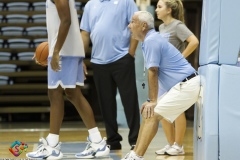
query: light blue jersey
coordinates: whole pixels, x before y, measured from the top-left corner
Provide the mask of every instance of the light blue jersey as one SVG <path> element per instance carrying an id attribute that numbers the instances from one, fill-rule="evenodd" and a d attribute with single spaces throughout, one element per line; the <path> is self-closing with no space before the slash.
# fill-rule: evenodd
<path id="1" fill-rule="evenodd" d="M 121 58 L 127 54 L 129 49 L 130 39 L 130 31 L 127 27 L 131 20 L 133 14 L 138 10 L 136 5 L 133 0 L 90 0 L 85 6 L 83 16 L 81 20 L 80 29 L 90 33 L 90 37 L 93 45 L 92 50 L 91 58 L 91 62 L 98 64 L 107 64 L 115 61 Z"/>
<path id="2" fill-rule="evenodd" d="M 147 33 L 147 34 L 142 44 L 143 55 L 144 55 L 146 67 L 148 69 L 152 67 L 158 67 L 158 75 L 159 87 L 158 96 L 160 96 L 171 89 L 173 86 L 180 82 L 187 77 L 197 71 L 191 66 L 191 65 L 174 46 L 170 43 L 157 32 L 153 29 Z"/>

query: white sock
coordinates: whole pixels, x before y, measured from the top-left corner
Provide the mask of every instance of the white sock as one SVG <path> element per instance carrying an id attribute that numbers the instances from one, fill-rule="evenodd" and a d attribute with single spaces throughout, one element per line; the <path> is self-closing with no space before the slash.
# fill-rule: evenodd
<path id="1" fill-rule="evenodd" d="M 59 140 L 59 135 L 55 134 L 53 134 L 49 133 L 46 139 L 48 143 L 49 146 L 54 147 L 58 144 Z"/>
<path id="2" fill-rule="evenodd" d="M 89 134 L 89 137 L 92 142 L 97 143 L 101 141 L 102 139 L 101 133 L 99 132 L 98 127 L 96 127 L 88 130 Z"/>

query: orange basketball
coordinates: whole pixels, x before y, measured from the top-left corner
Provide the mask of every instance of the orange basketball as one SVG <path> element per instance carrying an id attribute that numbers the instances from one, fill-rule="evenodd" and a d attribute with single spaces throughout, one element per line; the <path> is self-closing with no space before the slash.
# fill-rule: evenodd
<path id="1" fill-rule="evenodd" d="M 35 54 L 35 58 L 38 62 L 39 63 L 41 64 L 39 65 L 44 65 L 44 66 L 48 64 L 48 59 L 49 51 L 48 42 L 43 42 L 39 44 L 36 49 Z"/>

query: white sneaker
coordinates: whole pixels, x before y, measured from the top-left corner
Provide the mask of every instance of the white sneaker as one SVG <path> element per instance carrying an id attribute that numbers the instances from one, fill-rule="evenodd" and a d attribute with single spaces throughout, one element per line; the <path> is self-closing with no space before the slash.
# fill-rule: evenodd
<path id="1" fill-rule="evenodd" d="M 174 144 L 171 146 L 172 147 L 165 152 L 169 155 L 176 155 L 174 156 L 178 155 L 182 155 L 185 154 L 183 146 L 182 147 L 178 146 L 178 145 L 175 141 Z"/>
<path id="2" fill-rule="evenodd" d="M 84 159 L 88 158 L 88 159 L 97 157 L 101 157 L 108 156 L 110 152 L 110 150 L 106 143 L 106 138 L 104 137 L 99 143 L 95 143 L 91 142 L 92 141 L 88 138 L 87 137 L 88 143 L 84 151 L 76 154 L 75 155 L 76 158 Z"/>
<path id="3" fill-rule="evenodd" d="M 159 150 L 158 150 L 154 152 L 158 155 L 165 155 L 167 150 L 169 150 L 171 147 L 168 143 L 165 147 Z"/>
<path id="4" fill-rule="evenodd" d="M 141 156 L 135 155 L 137 154 L 133 151 L 132 151 L 128 153 L 127 153 L 123 159 L 120 160 L 143 160 L 145 159 Z"/>
<path id="5" fill-rule="evenodd" d="M 47 141 L 45 140 L 47 139 L 42 138 L 38 141 L 42 142 L 42 144 L 38 146 L 38 147 L 37 151 L 27 153 L 26 156 L 31 159 L 42 159 L 53 160 L 60 159 L 64 156 L 63 155 L 60 150 L 61 148 L 61 142 L 58 143 L 57 146 L 53 147 L 49 146 Z"/>

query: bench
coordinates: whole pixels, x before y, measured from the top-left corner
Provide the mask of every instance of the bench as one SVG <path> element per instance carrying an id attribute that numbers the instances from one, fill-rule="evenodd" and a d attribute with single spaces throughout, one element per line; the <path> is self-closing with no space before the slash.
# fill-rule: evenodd
<path id="1" fill-rule="evenodd" d="M 49 113 L 50 111 L 50 107 L 48 106 L 36 106 L 28 107 L 30 106 L 26 107 L 22 106 L 15 107 L 17 106 L 8 106 L 6 107 L 0 107 L 0 113 L 4 113 L 8 114 L 8 121 L 11 122 L 12 120 L 12 114 L 15 113 L 41 113 L 41 119 L 42 121 L 46 119 L 45 114 L 45 113 Z"/>

